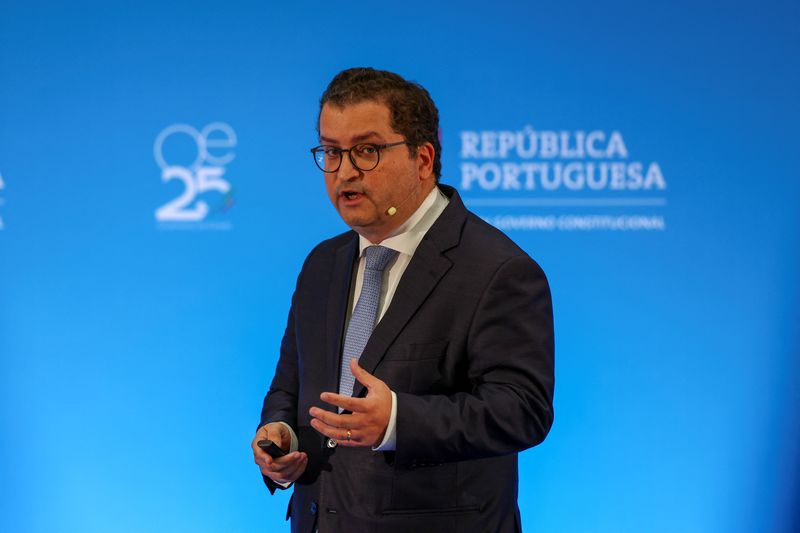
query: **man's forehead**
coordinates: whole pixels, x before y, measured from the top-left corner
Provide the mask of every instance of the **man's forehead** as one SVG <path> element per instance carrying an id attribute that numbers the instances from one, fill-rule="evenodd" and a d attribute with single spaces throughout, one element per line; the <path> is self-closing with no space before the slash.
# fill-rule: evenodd
<path id="1" fill-rule="evenodd" d="M 369 100 L 350 104 L 339 105 L 328 102 L 324 104 L 319 117 L 319 128 L 320 138 L 335 140 L 345 140 L 340 137 L 356 137 L 360 139 L 368 136 L 385 138 L 387 134 L 395 133 L 390 123 L 390 109 L 382 102 Z"/>

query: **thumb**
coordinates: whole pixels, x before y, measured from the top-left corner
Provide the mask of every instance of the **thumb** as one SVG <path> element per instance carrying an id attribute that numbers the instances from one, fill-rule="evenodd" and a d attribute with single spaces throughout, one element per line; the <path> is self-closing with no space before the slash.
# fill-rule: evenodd
<path id="1" fill-rule="evenodd" d="M 289 440 L 288 431 L 284 425 L 279 423 L 271 423 L 268 428 L 267 434 L 267 438 L 280 447 L 284 449 L 284 443 Z"/>
<path id="2" fill-rule="evenodd" d="M 280 439 L 277 443 L 280 448 L 286 451 L 290 450 L 291 438 L 290 433 L 287 427 L 282 424 L 279 424 L 278 432 Z"/>
<path id="3" fill-rule="evenodd" d="M 374 385 L 380 382 L 380 381 L 368 372 L 361 367 L 356 359 L 351 359 L 350 363 L 351 371 L 356 380 L 363 385 L 370 391 Z"/>

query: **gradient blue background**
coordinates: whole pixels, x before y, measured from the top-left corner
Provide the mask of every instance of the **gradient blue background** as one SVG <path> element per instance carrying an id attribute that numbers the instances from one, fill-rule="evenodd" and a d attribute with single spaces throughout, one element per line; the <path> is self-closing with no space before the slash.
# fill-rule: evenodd
<path id="1" fill-rule="evenodd" d="M 798 524 L 798 298 L 800 63 L 800 8 L 797 2 L 515 2 L 403 3 L 129 2 L 45 2 L 8 0 L 0 4 L 0 171 L 7 186 L 0 193 L 0 452 L 0 530 L 14 532 L 180 532 L 289 531 L 283 519 L 288 493 L 268 496 L 248 449 L 272 373 L 294 281 L 306 253 L 320 240 L 345 229 L 329 202 L 306 148 L 314 145 L 317 101 L 328 80 L 343 67 L 367 65 L 393 70 L 426 86 L 440 107 L 443 142 L 443 182 L 459 185 L 459 131 L 515 129 L 530 124 L 552 129 L 622 130 L 631 155 L 659 162 L 668 183 L 665 232 L 509 232 L 547 271 L 554 296 L 557 348 L 556 422 L 545 444 L 521 454 L 520 505 L 526 532 L 793 532 Z M 221 218 L 231 230 L 165 230 L 154 219 L 154 210 L 180 193 L 179 183 L 163 183 L 153 156 L 154 137 L 170 124 L 185 123 L 198 128 L 215 121 L 228 122 L 237 134 L 236 158 L 225 169 L 237 202 Z"/>

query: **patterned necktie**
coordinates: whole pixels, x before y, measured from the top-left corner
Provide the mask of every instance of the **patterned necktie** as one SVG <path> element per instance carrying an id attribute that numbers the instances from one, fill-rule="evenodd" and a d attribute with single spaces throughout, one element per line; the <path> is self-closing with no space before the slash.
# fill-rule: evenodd
<path id="1" fill-rule="evenodd" d="M 350 368 L 350 361 L 360 357 L 374 327 L 376 321 L 381 289 L 383 271 L 387 265 L 399 252 L 382 246 L 370 246 L 364 249 L 366 261 L 361 292 L 348 325 L 344 343 L 339 388 L 340 394 L 352 396 L 355 379 Z"/>

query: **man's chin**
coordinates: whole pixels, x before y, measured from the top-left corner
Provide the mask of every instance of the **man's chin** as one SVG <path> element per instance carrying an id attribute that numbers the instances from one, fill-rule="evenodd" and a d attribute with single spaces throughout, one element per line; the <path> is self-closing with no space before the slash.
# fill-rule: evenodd
<path id="1" fill-rule="evenodd" d="M 374 213 L 370 214 L 366 214 L 362 212 L 358 212 L 354 209 L 345 208 L 338 209 L 338 213 L 346 225 L 357 231 L 360 228 L 368 228 L 380 223 L 379 217 L 377 217 Z"/>

